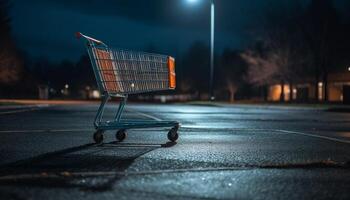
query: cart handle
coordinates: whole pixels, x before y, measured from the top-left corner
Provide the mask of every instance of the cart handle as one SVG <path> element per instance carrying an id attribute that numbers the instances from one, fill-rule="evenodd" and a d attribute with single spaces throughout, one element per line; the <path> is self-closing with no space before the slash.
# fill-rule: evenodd
<path id="1" fill-rule="evenodd" d="M 95 42 L 97 44 L 101 44 L 107 46 L 106 44 L 105 44 L 101 41 L 85 35 L 80 32 L 76 32 L 76 35 L 77 39 L 81 39 L 79 38 L 83 37 L 87 40 L 91 42 Z"/>

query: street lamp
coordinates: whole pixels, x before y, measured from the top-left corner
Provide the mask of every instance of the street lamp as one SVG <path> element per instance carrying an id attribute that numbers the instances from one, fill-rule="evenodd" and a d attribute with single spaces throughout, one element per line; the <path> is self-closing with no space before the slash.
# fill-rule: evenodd
<path id="1" fill-rule="evenodd" d="M 213 87 L 214 69 L 214 38 L 215 20 L 215 9 L 214 0 L 210 0 L 211 8 L 211 22 L 210 20 L 211 26 L 210 31 L 211 35 L 210 40 L 210 80 L 209 97 L 212 102 L 215 99 L 213 91 Z M 199 0 L 186 0 L 190 3 L 195 3 Z"/>
<path id="2" fill-rule="evenodd" d="M 190 3 L 195 3 L 199 0 L 186 0 Z"/>

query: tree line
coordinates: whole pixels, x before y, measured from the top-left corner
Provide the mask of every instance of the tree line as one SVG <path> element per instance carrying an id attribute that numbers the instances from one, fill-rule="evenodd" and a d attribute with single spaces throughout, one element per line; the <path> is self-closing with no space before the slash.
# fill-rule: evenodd
<path id="1" fill-rule="evenodd" d="M 217 54 L 215 58 L 215 92 L 217 97 L 233 102 L 235 98 L 242 99 L 253 98 L 259 96 L 267 100 L 267 90 L 269 85 L 277 84 L 281 85 L 280 101 L 285 101 L 285 95 L 284 86 L 288 84 L 291 89 L 298 83 L 304 83 L 310 80 L 316 89 L 321 81 L 323 85 L 323 101 L 328 102 L 328 88 L 329 74 L 336 72 L 346 73 L 350 64 L 350 21 L 341 15 L 335 7 L 332 0 L 313 0 L 306 6 L 299 1 L 288 1 L 288 4 L 280 4 L 278 9 L 267 9 L 260 25 L 251 28 L 253 41 L 249 46 L 242 50 L 227 49 Z M 208 92 L 209 64 L 209 47 L 201 43 L 195 43 L 186 53 L 180 63 L 180 90 L 201 93 Z M 318 101 L 319 90 L 315 89 L 314 101 Z M 291 101 L 293 92 L 289 91 Z"/>
<path id="2" fill-rule="evenodd" d="M 289 84 L 291 89 L 294 84 L 312 78 L 314 87 L 318 88 L 319 81 L 323 83 L 324 92 L 323 97 L 324 101 L 328 101 L 328 78 L 330 73 L 335 72 L 345 72 L 350 63 L 349 55 L 350 51 L 349 22 L 341 18 L 334 5 L 332 0 L 313 0 L 304 10 L 298 0 L 294 1 L 287 7 L 268 13 L 267 18 L 267 22 L 259 35 L 261 38 L 255 45 L 242 53 L 241 55 L 248 65 L 246 80 L 252 84 L 259 86 L 265 86 L 272 83 L 280 83 L 282 90 L 280 99 L 284 102 L 284 85 Z M 319 96 L 319 90 L 315 88 L 315 101 L 317 101 Z"/>
<path id="3" fill-rule="evenodd" d="M 267 86 L 273 84 L 282 84 L 281 101 L 285 98 L 283 86 L 287 84 L 292 88 L 296 84 L 311 78 L 316 88 L 318 83 L 323 81 L 326 94 L 329 73 L 346 71 L 350 63 L 350 21 L 341 16 L 334 6 L 332 0 L 312 0 L 306 7 L 298 1 L 291 1 L 287 4 L 276 9 L 267 10 L 261 24 L 250 28 L 251 35 L 255 39 L 244 49 L 226 49 L 221 52 L 217 52 L 215 56 L 214 85 L 215 96 L 220 100 L 234 101 L 236 99 L 250 99 L 256 97 L 266 97 Z M 63 61 L 57 64 L 43 58 L 32 60 L 22 52 L 17 49 L 11 35 L 10 22 L 8 15 L 8 1 L 0 0 L 0 26 L 1 34 L 0 41 L 0 97 L 14 97 L 18 96 L 29 97 L 35 97 L 38 85 L 48 85 L 51 90 L 51 97 L 60 97 L 60 90 L 65 84 L 69 84 L 72 96 L 79 96 L 79 92 L 87 87 L 96 88 L 96 84 L 88 56 L 84 54 L 77 62 Z M 206 43 L 198 41 L 193 43 L 186 51 L 176 58 L 177 88 L 176 93 L 183 94 L 193 94 L 199 99 L 208 94 L 209 86 L 209 47 Z M 317 88 L 314 96 L 319 97 Z M 156 51 L 155 44 L 151 48 Z M 323 99 L 327 102 L 327 94 Z"/>

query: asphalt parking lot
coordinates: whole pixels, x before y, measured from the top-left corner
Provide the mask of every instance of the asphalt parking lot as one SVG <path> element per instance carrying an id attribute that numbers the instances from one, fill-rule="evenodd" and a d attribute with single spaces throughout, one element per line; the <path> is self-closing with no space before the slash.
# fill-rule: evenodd
<path id="1" fill-rule="evenodd" d="M 92 137 L 94 130 L 92 123 L 98 104 L 87 104 L 83 105 L 49 105 L 18 107 L 5 106 L 0 109 L 0 195 L 1 199 L 162 199 L 336 199 L 350 199 L 350 113 L 328 112 L 321 109 L 280 106 L 237 105 L 143 104 L 129 104 L 123 119 L 177 120 L 182 124 L 179 130 L 180 138 L 176 143 L 169 142 L 166 135 L 169 129 L 159 128 L 151 129 L 129 130 L 127 139 L 122 142 L 116 142 L 113 131 L 107 131 L 103 144 L 94 144 Z M 106 118 L 112 118 L 116 105 L 107 106 Z"/>

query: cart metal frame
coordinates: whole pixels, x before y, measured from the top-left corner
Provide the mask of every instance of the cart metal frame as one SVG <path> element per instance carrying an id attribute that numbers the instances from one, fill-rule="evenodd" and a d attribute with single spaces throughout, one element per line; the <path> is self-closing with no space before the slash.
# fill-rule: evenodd
<path id="1" fill-rule="evenodd" d="M 122 114 L 124 110 L 129 94 L 133 94 L 157 91 L 164 90 L 175 89 L 175 85 L 172 88 L 164 87 L 164 81 L 170 81 L 165 79 L 155 85 L 150 85 L 152 80 L 145 79 L 140 86 L 143 89 L 134 89 L 134 82 L 130 86 L 129 82 L 125 81 L 115 80 L 111 81 L 109 78 L 107 81 L 102 69 L 104 62 L 108 62 L 109 64 L 118 62 L 117 56 L 113 56 L 116 51 L 122 51 L 128 53 L 135 53 L 146 56 L 152 55 L 157 56 L 165 56 L 161 55 L 120 50 L 115 50 L 110 48 L 103 42 L 78 32 L 76 34 L 77 38 L 81 38 L 84 39 L 85 43 L 92 66 L 99 90 L 101 94 L 101 102 L 93 123 L 96 130 L 93 137 L 96 143 L 101 143 L 103 140 L 103 133 L 108 130 L 118 130 L 116 134 L 116 139 L 120 141 L 124 140 L 126 136 L 126 130 L 131 129 L 168 127 L 172 127 L 168 133 L 168 139 L 174 143 L 178 138 L 178 130 L 181 124 L 177 121 L 136 120 L 121 120 Z M 115 116 L 112 121 L 104 121 L 103 116 L 105 108 L 108 102 L 113 97 L 117 97 L 121 99 Z M 135 61 L 131 66 L 141 67 L 142 63 L 141 61 L 137 62 Z M 121 72 L 114 68 L 107 71 L 114 74 Z M 154 78 L 159 78 L 161 75 L 152 74 L 145 72 L 149 76 L 158 76 Z M 124 84 L 127 82 L 127 86 L 120 87 L 120 84 Z M 134 77 L 141 76 L 137 74 L 133 74 Z M 114 87 L 112 92 L 109 87 Z M 105 53 L 105 54 L 97 55 L 101 52 Z M 165 71 L 161 71 L 164 77 Z M 173 72 L 167 71 L 168 74 Z M 99 58 L 102 55 L 103 59 Z M 107 55 L 107 58 L 103 55 Z M 152 61 L 148 62 L 152 64 Z M 135 68 L 133 72 L 135 73 Z M 118 83 L 118 90 L 117 88 Z"/>

